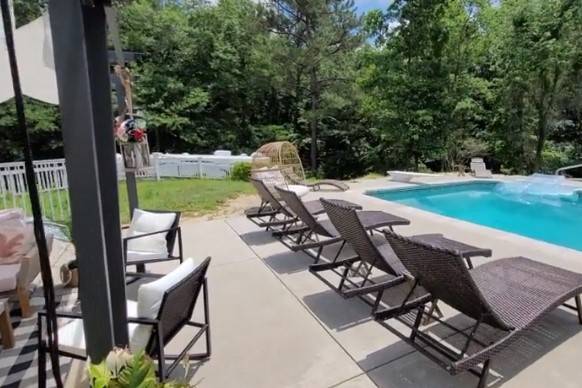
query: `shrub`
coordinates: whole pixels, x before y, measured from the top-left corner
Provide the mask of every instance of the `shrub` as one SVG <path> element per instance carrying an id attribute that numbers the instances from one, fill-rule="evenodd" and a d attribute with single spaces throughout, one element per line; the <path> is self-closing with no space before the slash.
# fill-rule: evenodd
<path id="1" fill-rule="evenodd" d="M 251 175 L 251 169 L 252 167 L 250 163 L 246 162 L 239 162 L 234 164 L 231 171 L 231 179 L 233 180 L 244 181 L 249 181 L 249 179 Z"/>

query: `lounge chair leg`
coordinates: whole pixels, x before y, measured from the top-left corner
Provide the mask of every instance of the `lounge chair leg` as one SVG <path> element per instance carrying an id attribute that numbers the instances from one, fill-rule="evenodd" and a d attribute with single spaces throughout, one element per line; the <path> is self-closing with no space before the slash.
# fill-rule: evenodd
<path id="1" fill-rule="evenodd" d="M 419 306 L 418 311 L 412 330 L 410 337 L 410 341 L 414 342 L 416 336 L 419 329 L 419 327 L 421 323 L 424 311 L 424 306 Z"/>
<path id="2" fill-rule="evenodd" d="M 335 256 L 331 262 L 336 262 L 338 260 L 341 253 L 346 243 L 346 240 L 343 240 L 341 245 Z"/>
<path id="3" fill-rule="evenodd" d="M 1 342 L 4 349 L 8 349 L 14 347 L 15 343 L 15 339 L 10 319 L 10 313 L 9 315 L 8 305 L 5 303 L 3 311 L 0 314 L 0 328 Z"/>
<path id="4" fill-rule="evenodd" d="M 432 316 L 435 312 L 436 309 L 440 314 L 440 308 L 439 310 L 437 303 L 439 302 L 436 299 L 431 302 L 431 305 L 427 313 L 427 315 L 423 321 L 423 325 L 427 325 L 431 323 L 432 321 Z"/>
<path id="5" fill-rule="evenodd" d="M 339 292 L 343 294 L 342 291 L 344 285 L 347 278 L 348 277 L 351 266 L 346 266 L 342 274 L 342 275 L 338 288 Z"/>
<path id="6" fill-rule="evenodd" d="M 208 288 L 206 277 L 203 282 L 203 290 L 204 312 L 204 321 L 207 326 L 205 331 L 206 343 L 206 347 L 207 351 L 206 353 L 206 357 L 210 357 L 212 352 L 211 343 L 210 324 L 209 309 L 208 292 Z"/>
<path id="7" fill-rule="evenodd" d="M 579 321 L 580 324 L 582 324 L 582 303 L 580 295 L 577 295 L 575 298 L 576 307 Z"/>
<path id="8" fill-rule="evenodd" d="M 489 359 L 485 361 L 483 365 L 481 374 L 477 388 L 484 388 L 486 387 L 490 366 L 490 359 Z"/>

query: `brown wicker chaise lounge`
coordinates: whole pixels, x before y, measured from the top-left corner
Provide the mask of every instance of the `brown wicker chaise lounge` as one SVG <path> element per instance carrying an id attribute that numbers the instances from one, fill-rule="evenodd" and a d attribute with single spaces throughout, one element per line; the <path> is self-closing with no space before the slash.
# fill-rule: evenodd
<path id="1" fill-rule="evenodd" d="M 276 198 L 263 181 L 259 179 L 249 178 L 255 188 L 261 199 L 261 204 L 257 207 L 253 207 L 245 210 L 245 214 L 248 219 L 260 227 L 264 227 L 268 230 L 275 226 L 279 226 L 283 227 L 288 226 L 296 222 L 296 217 L 287 207 L 283 202 Z M 324 212 L 323 206 L 319 200 L 302 202 L 310 214 L 316 215 Z"/>
<path id="2" fill-rule="evenodd" d="M 478 388 L 485 387 L 492 357 L 512 344 L 546 315 L 561 305 L 577 311 L 579 324 L 582 324 L 582 306 L 579 294 L 582 293 L 582 274 L 576 273 L 522 257 L 507 258 L 489 262 L 469 271 L 457 251 L 437 247 L 386 231 L 385 235 L 398 257 L 414 277 L 417 286 L 421 286 L 431 294 L 431 300 L 438 300 L 447 304 L 474 321 L 472 327 L 454 330 L 464 337 L 464 344 L 456 348 L 449 346 L 420 330 L 419 326 L 425 311 L 424 306 L 420 306 L 410 336 L 401 338 L 454 375 L 464 371 L 470 371 L 479 377 Z M 501 331 L 502 336 L 491 342 L 485 342 L 478 339 L 478 330 L 485 325 Z M 574 297 L 576 306 L 564 303 Z M 437 318 L 442 323 L 452 328 L 450 324 Z"/>
<path id="3" fill-rule="evenodd" d="M 383 237 L 376 239 L 368 234 L 355 211 L 349 208 L 322 198 L 321 201 L 331 221 L 341 236 L 353 249 L 357 256 L 324 264 L 315 264 L 310 267 L 310 271 L 326 284 L 346 298 L 376 293 L 373 313 L 375 313 L 380 304 L 384 291 L 389 288 L 403 284 L 413 278 L 396 255 L 387 240 Z M 448 249 L 454 249 L 466 262 L 468 267 L 472 268 L 471 258 L 479 256 L 489 257 L 492 253 L 490 249 L 480 248 L 449 239 L 440 234 L 413 235 L 412 239 Z M 340 281 L 337 287 L 319 273 L 323 271 L 336 271 L 343 267 L 343 271 L 340 274 Z M 399 305 L 381 310 L 384 315 L 388 313 L 396 315 L 409 310 L 410 306 L 406 305 Z M 424 303 L 427 299 L 427 293 L 417 291 L 415 298 L 411 299 L 409 303 Z M 354 265 L 358 268 L 355 272 L 362 277 L 358 284 L 348 275 L 353 271 Z M 371 277 L 373 269 L 379 269 L 382 273 L 380 282 Z"/>
<path id="4" fill-rule="evenodd" d="M 324 247 L 331 244 L 341 242 L 341 245 L 333 260 L 334 261 L 338 258 L 346 243 L 329 219 L 319 220 L 311 214 L 300 199 L 294 192 L 281 188 L 277 186 L 276 189 L 286 204 L 297 217 L 300 223 L 284 231 L 275 232 L 273 236 L 280 237 L 282 243 L 293 251 L 303 251 L 310 255 L 310 249 L 317 249 L 317 253 L 313 256 L 317 264 Z M 380 211 L 358 211 L 357 216 L 365 229 L 370 230 L 378 229 L 386 227 L 391 228 L 396 225 L 407 225 L 411 222 L 406 219 L 387 213 Z M 362 208 L 347 201 L 333 199 L 328 201 L 357 210 Z"/>

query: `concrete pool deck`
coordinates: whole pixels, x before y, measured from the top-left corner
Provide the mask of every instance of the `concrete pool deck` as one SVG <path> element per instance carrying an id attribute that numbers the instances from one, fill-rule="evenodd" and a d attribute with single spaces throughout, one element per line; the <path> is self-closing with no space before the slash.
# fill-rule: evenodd
<path id="1" fill-rule="evenodd" d="M 241 216 L 206 222 L 184 222 L 185 250 L 188 256 L 212 255 L 214 260 L 209 274 L 214 352 L 212 358 L 197 369 L 191 381 L 203 387 L 475 387 L 478 379 L 468 373 L 453 377 L 370 318 L 368 306 L 358 299 L 344 300 L 306 270 L 312 260 L 307 255 L 293 252 Z M 351 190 L 344 193 L 310 193 L 307 200 L 321 196 L 345 199 L 360 203 L 367 209 L 383 210 L 411 219 L 412 225 L 397 228 L 403 234 L 438 232 L 465 242 L 492 248 L 494 253 L 493 259 L 511 256 L 525 256 L 582 273 L 582 252 L 560 247 L 373 198 L 362 194 L 368 189 L 407 186 L 384 178 L 351 183 Z M 509 349 L 494 359 L 488 386 L 519 387 L 579 387 L 582 380 L 582 369 L 578 366 L 582 348 L 582 329 L 573 313 L 558 309 L 541 323 L 544 335 L 534 333 L 530 339 L 536 346 L 522 355 L 523 348 Z M 422 178 L 423 183 L 467 180 L 471 178 L 446 177 Z M 476 259 L 477 264 L 490 259 Z"/>
<path id="2" fill-rule="evenodd" d="M 210 306 L 213 353 L 208 361 L 192 367 L 188 374 L 190 382 L 201 388 L 247 387 L 252 388 L 296 387 L 387 388 L 411 387 L 450 388 L 475 387 L 478 379 L 467 373 L 453 377 L 369 317 L 369 307 L 359 299 L 343 299 L 307 270 L 313 260 L 305 254 L 291 252 L 267 232 L 260 229 L 240 214 L 210 221 L 187 219 L 182 222 L 185 257 L 213 257 L 209 272 Z M 335 192 L 309 193 L 306 199 L 323 197 L 344 199 L 360 203 L 366 209 L 382 210 L 411 219 L 411 226 L 398 227 L 397 232 L 407 235 L 422 233 L 442 233 L 446 236 L 493 250 L 493 259 L 475 259 L 475 264 L 510 256 L 524 256 L 582 273 L 582 252 L 556 246 L 363 195 L 366 190 L 410 186 L 410 184 L 391 182 L 389 178 L 350 182 L 351 189 L 345 193 Z M 511 347 L 493 359 L 488 387 L 579 387 L 582 377 L 579 361 L 582 354 L 582 328 L 573 312 L 559 309 L 542 321 L 539 330 L 530 334 L 530 347 Z M 443 176 L 436 178 L 420 178 L 421 183 L 437 183 L 466 180 L 470 177 Z M 155 272 L 166 273 L 175 267 L 175 262 L 157 264 L 147 268 Z M 188 333 L 183 332 L 173 341 L 177 344 L 186 340 Z M 455 314 L 452 309 L 445 309 L 445 319 L 452 318 Z M 127 296 L 135 298 L 134 288 Z"/>

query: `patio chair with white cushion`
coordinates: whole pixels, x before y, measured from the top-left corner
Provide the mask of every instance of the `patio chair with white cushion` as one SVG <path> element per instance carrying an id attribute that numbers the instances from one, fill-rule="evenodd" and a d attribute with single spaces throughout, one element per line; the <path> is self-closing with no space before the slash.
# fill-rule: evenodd
<path id="1" fill-rule="evenodd" d="M 181 213 L 179 212 L 159 211 L 135 209 L 133 215 L 131 223 L 126 234 L 123 239 L 124 256 L 126 261 L 126 266 L 136 265 L 137 266 L 142 266 L 146 264 L 164 261 L 175 260 L 183 261 L 183 255 L 181 229 L 179 225 Z M 178 253 L 175 257 L 174 250 L 177 239 L 178 245 Z"/>
<path id="2" fill-rule="evenodd" d="M 472 174 L 477 178 L 491 178 L 492 176 L 492 172 L 486 168 L 486 166 L 482 158 L 472 158 L 471 160 L 470 167 Z"/>
<path id="3" fill-rule="evenodd" d="M 207 280 L 206 275 L 211 259 L 207 257 L 203 262 L 188 259 L 171 272 L 150 283 L 139 286 L 137 302 L 127 300 L 128 325 L 130 349 L 134 354 L 143 350 L 158 362 L 158 378 L 163 382 L 185 357 L 191 360 L 204 360 L 211 356 Z M 56 312 L 58 320 L 70 320 L 58 329 L 58 353 L 62 356 L 83 360 L 87 359 L 82 315 L 77 313 Z M 44 387 L 46 383 L 46 355 L 50 350 L 48 343 L 43 334 L 43 325 L 46 319 L 46 313 L 40 312 L 38 318 L 39 335 L 38 342 L 39 355 L 38 362 L 38 375 L 39 387 Z M 166 355 L 164 351 L 167 344 L 186 326 L 198 328 L 179 355 Z M 203 299 L 203 322 L 193 321 L 193 313 L 201 292 Z M 206 342 L 206 347 L 204 353 L 190 354 L 188 353 L 204 334 Z M 166 368 L 166 360 L 173 360 L 170 365 Z"/>
<path id="4" fill-rule="evenodd" d="M 40 263 L 38 250 L 35 243 L 29 250 L 27 254 L 16 263 L 0 265 L 0 298 L 8 298 L 16 296 L 19 303 L 22 317 L 27 318 L 33 314 L 29 301 L 32 284 L 34 280 L 40 272 Z M 47 247 L 50 254 L 53 239 L 52 235 L 47 234 Z"/>

